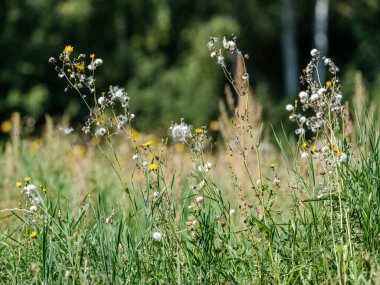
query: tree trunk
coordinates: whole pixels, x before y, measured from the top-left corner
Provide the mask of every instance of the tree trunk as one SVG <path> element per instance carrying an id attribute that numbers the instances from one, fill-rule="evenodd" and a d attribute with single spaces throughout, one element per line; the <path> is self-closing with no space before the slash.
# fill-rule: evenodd
<path id="1" fill-rule="evenodd" d="M 291 97 L 295 95 L 298 89 L 298 55 L 296 41 L 296 37 L 294 15 L 293 0 L 282 0 L 282 29 L 283 27 L 282 36 L 282 51 L 284 70 L 284 77 L 285 91 L 286 95 Z"/>
<path id="2" fill-rule="evenodd" d="M 328 20 L 329 0 L 316 0 L 315 10 L 314 33 L 314 47 L 318 50 L 323 53 L 323 55 L 327 56 L 328 48 L 328 38 L 327 36 Z M 318 69 L 320 77 L 322 83 L 324 83 L 326 79 L 326 69 L 322 63 Z"/>

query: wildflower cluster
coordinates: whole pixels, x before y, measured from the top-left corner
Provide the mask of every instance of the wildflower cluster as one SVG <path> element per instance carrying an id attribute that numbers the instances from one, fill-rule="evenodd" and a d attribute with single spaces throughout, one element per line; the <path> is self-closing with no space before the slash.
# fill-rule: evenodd
<path id="1" fill-rule="evenodd" d="M 292 113 L 288 118 L 299 125 L 295 132 L 297 135 L 304 136 L 306 130 L 310 130 L 314 133 L 326 128 L 335 131 L 339 130 L 339 124 L 338 119 L 343 117 L 344 109 L 342 105 L 342 94 L 340 91 L 340 83 L 337 74 L 339 70 L 331 60 L 325 57 L 321 57 L 321 53 L 314 49 L 311 52 L 312 58 L 303 71 L 303 75 L 301 77 L 301 82 L 307 85 L 307 90 L 301 91 L 299 94 L 299 99 L 295 100 L 294 105 L 290 104 L 286 105 L 286 110 Z M 329 71 L 333 77 L 324 84 L 319 80 L 318 69 L 318 64 L 320 60 L 324 61 L 325 65 L 329 67 Z M 299 113 L 296 112 L 298 106 L 302 111 Z M 313 79 L 314 74 L 317 78 L 317 80 Z"/>
<path id="2" fill-rule="evenodd" d="M 223 51 L 223 50 L 227 50 L 231 52 L 231 54 L 235 53 L 239 53 L 240 55 L 240 51 L 237 48 L 236 41 L 236 37 L 232 37 L 234 38 L 231 40 L 227 40 L 224 36 L 223 39 L 222 44 L 223 48 L 218 48 L 217 45 L 218 41 L 219 41 L 217 37 L 211 37 L 207 44 L 207 46 L 210 52 L 210 56 L 217 59 L 217 63 L 223 67 L 225 67 L 225 57 Z"/>
<path id="3" fill-rule="evenodd" d="M 128 110 L 130 98 L 123 88 L 116 86 L 110 86 L 108 92 L 103 92 L 98 96 L 95 83 L 95 72 L 103 63 L 102 58 L 95 58 L 95 54 L 90 54 L 88 61 L 86 55 L 82 53 L 76 57 L 72 56 L 74 49 L 71 45 L 67 45 L 59 57 L 60 63 L 53 57 L 49 58 L 49 62 L 54 65 L 59 77 L 67 80 L 68 84 L 64 91 L 68 91 L 71 88 L 75 89 L 83 100 L 89 111 L 89 115 L 82 130 L 96 137 L 102 137 L 108 134 L 109 136 L 120 131 L 124 131 L 129 121 L 134 118 L 134 114 L 130 114 Z M 92 104 L 88 101 L 86 92 L 92 94 L 93 100 Z M 73 130 L 71 128 L 63 130 L 66 134 L 70 134 Z"/>
<path id="4" fill-rule="evenodd" d="M 30 183 L 31 179 L 30 177 L 25 177 L 24 179 L 25 183 L 23 185 L 23 183 L 19 181 L 16 183 L 16 187 L 20 188 L 22 190 L 22 194 L 26 196 L 28 200 L 27 204 L 26 204 L 29 209 L 30 212 L 33 213 L 37 212 L 38 208 L 38 206 L 42 201 L 41 195 L 40 194 L 36 185 Z M 40 191 L 44 192 L 45 194 L 46 190 L 41 184 L 40 186 Z"/>

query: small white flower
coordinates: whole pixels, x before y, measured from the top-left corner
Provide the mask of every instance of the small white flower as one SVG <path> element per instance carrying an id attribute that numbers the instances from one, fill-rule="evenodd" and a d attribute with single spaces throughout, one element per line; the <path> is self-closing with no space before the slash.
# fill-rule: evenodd
<path id="1" fill-rule="evenodd" d="M 210 170 L 212 168 L 213 164 L 211 162 L 207 161 L 204 166 L 205 169 Z"/>
<path id="2" fill-rule="evenodd" d="M 306 122 L 307 120 L 308 119 L 304 116 L 301 116 L 299 120 L 300 123 L 302 124 Z"/>
<path id="3" fill-rule="evenodd" d="M 37 211 L 37 207 L 34 205 L 32 206 L 31 206 L 29 210 L 32 212 L 36 212 Z"/>
<path id="4" fill-rule="evenodd" d="M 28 192 L 33 191 L 37 189 L 37 187 L 35 185 L 31 184 L 28 185 L 23 188 L 26 192 Z"/>
<path id="5" fill-rule="evenodd" d="M 311 95 L 310 100 L 312 102 L 313 102 L 319 99 L 319 95 L 315 93 Z"/>
<path id="6" fill-rule="evenodd" d="M 343 94 L 336 94 L 336 100 L 341 101 L 343 96 L 341 95 Z"/>
<path id="7" fill-rule="evenodd" d="M 340 163 L 341 162 L 345 162 L 347 159 L 347 154 L 343 152 L 343 154 L 342 152 L 339 158 Z"/>
<path id="8" fill-rule="evenodd" d="M 152 236 L 155 241 L 161 241 L 162 239 L 162 234 L 159 232 L 154 232 Z"/>
<path id="9" fill-rule="evenodd" d="M 294 110 L 294 106 L 290 104 L 286 105 L 286 110 L 289 111 L 289 112 Z"/>
<path id="10" fill-rule="evenodd" d="M 99 128 L 95 133 L 95 136 L 104 136 L 106 133 L 107 132 L 105 128 L 101 127 L 103 128 Z"/>
<path id="11" fill-rule="evenodd" d="M 211 51 L 210 57 L 213 58 L 216 56 L 216 52 L 214 50 L 212 53 Z"/>
<path id="12" fill-rule="evenodd" d="M 217 63 L 223 66 L 224 66 L 224 57 L 221 55 L 220 54 L 217 58 Z"/>
<path id="13" fill-rule="evenodd" d="M 318 90 L 318 94 L 320 95 L 324 95 L 322 94 L 326 93 L 326 89 L 325 88 L 321 88 Z"/>
<path id="14" fill-rule="evenodd" d="M 317 198 L 319 199 L 323 197 L 323 192 L 321 191 L 320 190 L 317 194 Z"/>
<path id="15" fill-rule="evenodd" d="M 314 57 L 318 54 L 318 50 L 316 49 L 312 49 L 310 53 L 312 57 Z"/>
<path id="16" fill-rule="evenodd" d="M 274 186 L 280 186 L 280 179 L 279 178 L 275 178 L 272 182 Z"/>
<path id="17" fill-rule="evenodd" d="M 60 129 L 63 133 L 68 135 L 72 133 L 74 130 L 72 127 L 69 127 L 65 128 L 60 128 Z"/>
<path id="18" fill-rule="evenodd" d="M 309 154 L 305 151 L 304 150 L 301 154 L 301 158 L 303 159 L 307 159 L 308 155 Z"/>
<path id="19" fill-rule="evenodd" d="M 106 97 L 102 96 L 98 98 L 98 103 L 99 105 L 103 105 L 105 102 L 105 98 Z"/>
<path id="20" fill-rule="evenodd" d="M 95 66 L 99 66 L 103 64 L 103 60 L 99 58 L 95 59 L 93 63 Z"/>
<path id="21" fill-rule="evenodd" d="M 201 189 L 205 186 L 206 181 L 205 183 L 205 180 L 203 180 L 199 183 L 198 188 Z"/>
<path id="22" fill-rule="evenodd" d="M 308 99 L 308 95 L 307 92 L 303 91 L 302 90 L 299 94 L 299 98 L 302 100 L 304 100 Z"/>
<path id="23" fill-rule="evenodd" d="M 199 204 L 203 202 L 204 200 L 203 196 L 197 196 L 195 200 L 197 204 L 198 203 Z"/>
<path id="24" fill-rule="evenodd" d="M 155 198 L 159 196 L 159 192 L 155 191 L 154 193 L 153 191 L 153 197 L 155 197 Z"/>
<path id="25" fill-rule="evenodd" d="M 332 62 L 330 58 L 325 58 L 324 60 L 324 64 L 327 65 L 328 65 Z"/>
<path id="26" fill-rule="evenodd" d="M 236 212 L 236 210 L 234 209 L 230 209 L 229 211 L 229 215 L 234 215 Z"/>
<path id="27" fill-rule="evenodd" d="M 145 168 L 146 168 L 148 164 L 148 162 L 147 161 L 143 161 L 142 165 L 144 169 Z"/>
<path id="28" fill-rule="evenodd" d="M 137 160 L 139 156 L 137 155 L 139 154 L 134 154 L 132 157 L 133 160 Z"/>
<path id="29" fill-rule="evenodd" d="M 130 114 L 130 119 L 131 119 L 135 118 L 135 114 L 131 113 L 133 114 Z"/>
<path id="30" fill-rule="evenodd" d="M 91 71 L 92 71 L 96 69 L 96 66 L 94 64 L 90 64 L 86 67 Z"/>
<path id="31" fill-rule="evenodd" d="M 305 129 L 303 128 L 299 128 L 295 130 L 295 134 L 299 135 L 303 135 L 305 133 Z"/>

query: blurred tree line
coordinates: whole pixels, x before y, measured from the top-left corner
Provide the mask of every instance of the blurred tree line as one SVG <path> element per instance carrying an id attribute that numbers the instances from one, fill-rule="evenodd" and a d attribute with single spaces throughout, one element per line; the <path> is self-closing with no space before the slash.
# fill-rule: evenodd
<path id="1" fill-rule="evenodd" d="M 197 126 L 204 125 L 218 116 L 217 99 L 223 97 L 224 76 L 207 51 L 206 44 L 210 36 L 237 35 L 239 48 L 250 55 L 248 66 L 254 92 L 264 106 L 268 118 L 279 118 L 274 115 L 284 106 L 278 103 L 287 96 L 296 96 L 298 90 L 289 81 L 294 80 L 294 74 L 287 78 L 285 65 L 292 65 L 298 75 L 309 58 L 309 52 L 314 44 L 316 2 L 297 0 L 214 0 L 210 1 L 196 0 L 191 1 L 179 0 L 109 0 L 0 0 L 0 7 L 0 92 L 0 120 L 6 119 L 14 110 L 41 118 L 45 112 L 58 116 L 65 113 L 75 118 L 83 118 L 80 100 L 73 91 L 64 94 L 65 84 L 47 61 L 50 56 L 57 56 L 67 43 L 73 45 L 76 52 L 93 53 L 104 60 L 104 64 L 97 72 L 97 89 L 106 90 L 110 84 L 125 87 L 131 98 L 131 109 L 137 115 L 136 126 L 147 131 L 167 126 L 172 120 L 178 121 L 182 117 Z M 380 88 L 380 62 L 379 58 L 380 36 L 380 2 L 376 0 L 332 0 L 328 2 L 328 17 L 326 21 L 328 44 L 327 55 L 333 59 L 343 71 L 341 76 L 346 86 L 346 94 L 350 94 L 354 71 L 358 69 L 362 71 L 371 94 L 379 96 Z"/>

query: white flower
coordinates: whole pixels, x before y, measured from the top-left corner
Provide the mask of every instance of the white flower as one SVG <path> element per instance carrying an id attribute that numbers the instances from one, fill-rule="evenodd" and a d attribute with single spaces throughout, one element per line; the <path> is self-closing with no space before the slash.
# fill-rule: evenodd
<path id="1" fill-rule="evenodd" d="M 307 92 L 303 91 L 302 90 L 299 94 L 299 98 L 302 100 L 304 100 L 308 99 L 308 95 Z"/>
<path id="2" fill-rule="evenodd" d="M 217 58 L 217 63 L 223 66 L 224 66 L 224 57 L 221 55 L 220 54 Z"/>
<path id="3" fill-rule="evenodd" d="M 192 137 L 191 136 L 191 128 L 190 126 L 183 123 L 179 125 L 177 125 L 177 124 L 171 127 L 171 134 L 174 141 L 178 141 L 184 143 L 186 143 L 188 138 Z"/>
<path id="4" fill-rule="evenodd" d="M 309 154 L 305 151 L 304 150 L 301 154 L 301 158 L 303 159 L 307 159 L 308 155 Z"/>
<path id="5" fill-rule="evenodd" d="M 342 99 L 342 94 L 336 94 L 336 100 L 341 101 Z"/>
<path id="6" fill-rule="evenodd" d="M 37 189 L 37 187 L 35 185 L 31 184 L 28 185 L 23 188 L 26 192 L 28 192 L 33 191 Z"/>
<path id="7" fill-rule="evenodd" d="M 147 161 L 143 161 L 142 165 L 144 169 L 145 168 L 146 168 L 148 164 Z"/>
<path id="8" fill-rule="evenodd" d="M 279 178 L 275 178 L 272 182 L 274 186 L 280 186 L 280 179 Z"/>
<path id="9" fill-rule="evenodd" d="M 216 52 L 214 50 L 212 53 L 211 51 L 210 57 L 212 58 L 216 56 Z"/>
<path id="10" fill-rule="evenodd" d="M 153 191 L 153 197 L 158 197 L 159 196 L 159 192 L 155 191 L 154 193 Z"/>
<path id="11" fill-rule="evenodd" d="M 290 104 L 286 105 L 286 110 L 289 111 L 289 112 L 294 110 L 294 106 Z"/>
<path id="12" fill-rule="evenodd" d="M 229 211 L 229 215 L 234 215 L 236 211 L 235 209 L 230 209 Z"/>
<path id="13" fill-rule="evenodd" d="M 137 155 L 139 154 L 134 154 L 132 157 L 133 160 L 137 160 L 139 156 Z"/>
<path id="14" fill-rule="evenodd" d="M 107 132 L 105 128 L 101 127 L 103 128 L 99 128 L 95 133 L 95 136 L 104 136 L 106 133 Z"/>
<path id="15" fill-rule="evenodd" d="M 318 50 L 316 49 L 312 49 L 310 53 L 312 57 L 314 57 L 318 54 Z"/>
<path id="16" fill-rule="evenodd" d="M 306 122 L 307 120 L 305 116 L 301 116 L 303 117 L 300 117 L 299 122 L 302 124 Z"/>
<path id="17" fill-rule="evenodd" d="M 34 205 L 32 206 L 31 206 L 29 210 L 32 212 L 36 212 L 37 211 L 37 207 Z"/>
<path id="18" fill-rule="evenodd" d="M 195 200 L 197 204 L 198 203 L 199 204 L 203 202 L 204 200 L 203 196 L 197 196 Z"/>
<path id="19" fill-rule="evenodd" d="M 132 119 L 135 118 L 135 114 L 131 113 L 133 114 L 130 114 L 130 118 Z"/>
<path id="20" fill-rule="evenodd" d="M 324 60 L 324 64 L 327 65 L 328 65 L 332 62 L 330 58 L 325 58 Z"/>
<path id="21" fill-rule="evenodd" d="M 152 236 L 155 241 L 161 241 L 162 239 L 162 234 L 159 232 L 154 232 Z"/>
<path id="22" fill-rule="evenodd" d="M 322 94 L 326 93 L 326 89 L 325 88 L 321 88 L 318 90 L 318 94 L 320 95 L 324 95 Z"/>
<path id="23" fill-rule="evenodd" d="M 199 183 L 198 188 L 198 189 L 202 189 L 204 186 L 206 182 L 204 181 L 206 180 L 203 180 Z"/>
<path id="24" fill-rule="evenodd" d="M 313 102 L 319 99 L 319 95 L 315 93 L 311 95 L 310 100 L 311 101 Z"/>
<path id="25" fill-rule="evenodd" d="M 343 154 L 342 152 L 339 158 L 340 163 L 341 162 L 345 162 L 347 159 L 347 154 L 343 152 Z"/>
<path id="26" fill-rule="evenodd" d="M 103 64 L 103 60 L 99 58 L 95 59 L 93 63 L 95 66 L 99 66 Z"/>
<path id="27" fill-rule="evenodd" d="M 295 130 L 295 134 L 299 135 L 303 135 L 305 133 L 305 129 L 303 128 L 299 128 Z"/>
<path id="28" fill-rule="evenodd" d="M 204 166 L 205 169 L 210 170 L 212 168 L 213 164 L 211 162 L 207 161 Z"/>
<path id="29" fill-rule="evenodd" d="M 96 66 L 94 64 L 90 64 L 86 67 L 91 71 L 92 71 L 96 69 Z"/>
<path id="30" fill-rule="evenodd" d="M 98 98 L 98 103 L 99 105 L 103 105 L 105 102 L 105 97 L 102 96 Z"/>
<path id="31" fill-rule="evenodd" d="M 72 133 L 74 130 L 72 127 L 67 127 L 69 128 L 60 128 L 60 129 L 63 133 L 68 135 Z"/>

